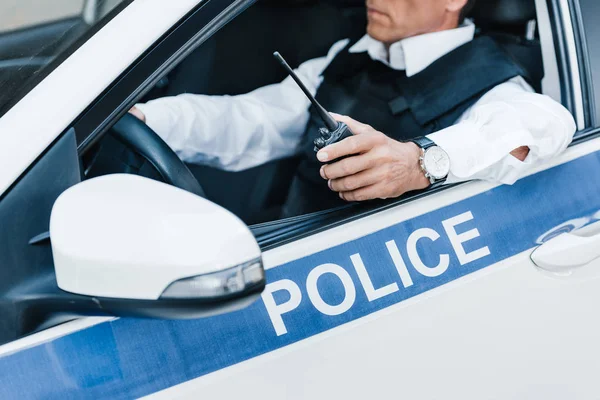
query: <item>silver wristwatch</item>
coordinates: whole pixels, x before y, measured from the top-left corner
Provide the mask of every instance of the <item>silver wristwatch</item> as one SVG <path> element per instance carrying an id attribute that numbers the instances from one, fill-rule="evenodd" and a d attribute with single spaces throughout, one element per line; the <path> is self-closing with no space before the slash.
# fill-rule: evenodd
<path id="1" fill-rule="evenodd" d="M 429 179 L 432 185 L 436 183 L 445 181 L 450 171 L 450 160 L 448 155 L 442 148 L 438 146 L 431 140 L 425 137 L 420 137 L 410 140 L 414 143 L 421 149 L 422 153 L 419 159 L 420 166 L 424 173 L 425 177 Z"/>

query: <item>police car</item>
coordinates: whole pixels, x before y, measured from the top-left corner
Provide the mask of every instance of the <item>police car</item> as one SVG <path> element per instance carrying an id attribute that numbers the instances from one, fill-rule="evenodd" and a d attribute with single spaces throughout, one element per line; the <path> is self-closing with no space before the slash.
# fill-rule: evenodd
<path id="1" fill-rule="evenodd" d="M 126 113 L 138 101 L 177 93 L 238 94 L 282 79 L 284 73 L 269 55 L 279 49 L 293 65 L 322 54 L 335 41 L 364 26 L 364 1 L 210 0 L 87 0 L 69 17 L 0 32 L 0 398 L 212 398 L 216 399 L 395 398 L 598 398 L 600 361 L 598 306 L 600 299 L 600 133 L 600 50 L 598 46 L 600 5 L 596 0 L 482 0 L 472 16 L 482 32 L 493 34 L 506 50 L 538 77 L 538 90 L 558 100 L 574 115 L 579 131 L 569 150 L 510 187 L 474 182 L 432 189 L 396 200 L 359 204 L 285 220 L 276 219 L 296 162 L 290 158 L 237 173 L 184 164 L 149 128 Z"/>

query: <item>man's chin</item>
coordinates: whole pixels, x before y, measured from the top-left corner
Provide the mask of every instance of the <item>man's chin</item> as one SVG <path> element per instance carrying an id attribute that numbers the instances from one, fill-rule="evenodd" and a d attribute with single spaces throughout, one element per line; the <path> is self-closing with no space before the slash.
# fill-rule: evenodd
<path id="1" fill-rule="evenodd" d="M 395 42 L 394 38 L 390 35 L 387 29 L 378 24 L 369 23 L 367 27 L 367 34 L 372 38 L 376 40 L 381 42 L 390 44 Z"/>

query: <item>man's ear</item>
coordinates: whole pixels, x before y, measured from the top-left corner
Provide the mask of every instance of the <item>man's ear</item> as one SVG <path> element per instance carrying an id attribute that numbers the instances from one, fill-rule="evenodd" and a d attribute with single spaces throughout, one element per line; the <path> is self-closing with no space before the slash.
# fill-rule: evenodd
<path id="1" fill-rule="evenodd" d="M 454 13 L 460 13 L 462 9 L 466 6 L 468 0 L 447 0 L 446 3 L 446 7 L 447 11 Z"/>

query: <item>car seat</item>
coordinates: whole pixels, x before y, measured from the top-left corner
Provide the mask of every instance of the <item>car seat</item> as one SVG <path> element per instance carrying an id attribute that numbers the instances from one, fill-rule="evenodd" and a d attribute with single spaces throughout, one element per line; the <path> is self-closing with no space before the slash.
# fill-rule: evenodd
<path id="1" fill-rule="evenodd" d="M 356 27 L 340 8 L 326 2 L 315 0 L 261 0 L 236 18 L 194 52 L 171 73 L 164 95 L 175 95 L 183 93 L 195 93 L 211 95 L 233 95 L 246 93 L 263 86 L 281 81 L 286 77 L 286 73 L 274 60 L 272 55 L 273 51 L 280 51 L 292 66 L 296 66 L 307 60 L 326 55 L 333 43 L 342 38 L 364 33 L 364 26 Z"/>
<path id="2" fill-rule="evenodd" d="M 543 60 L 540 42 L 537 33 L 536 13 L 535 0 L 479 0 L 468 17 L 473 19 L 480 33 L 484 33 L 493 37 L 504 49 L 518 63 L 529 73 L 530 83 L 537 92 L 541 92 L 541 83 L 544 76 Z"/>

